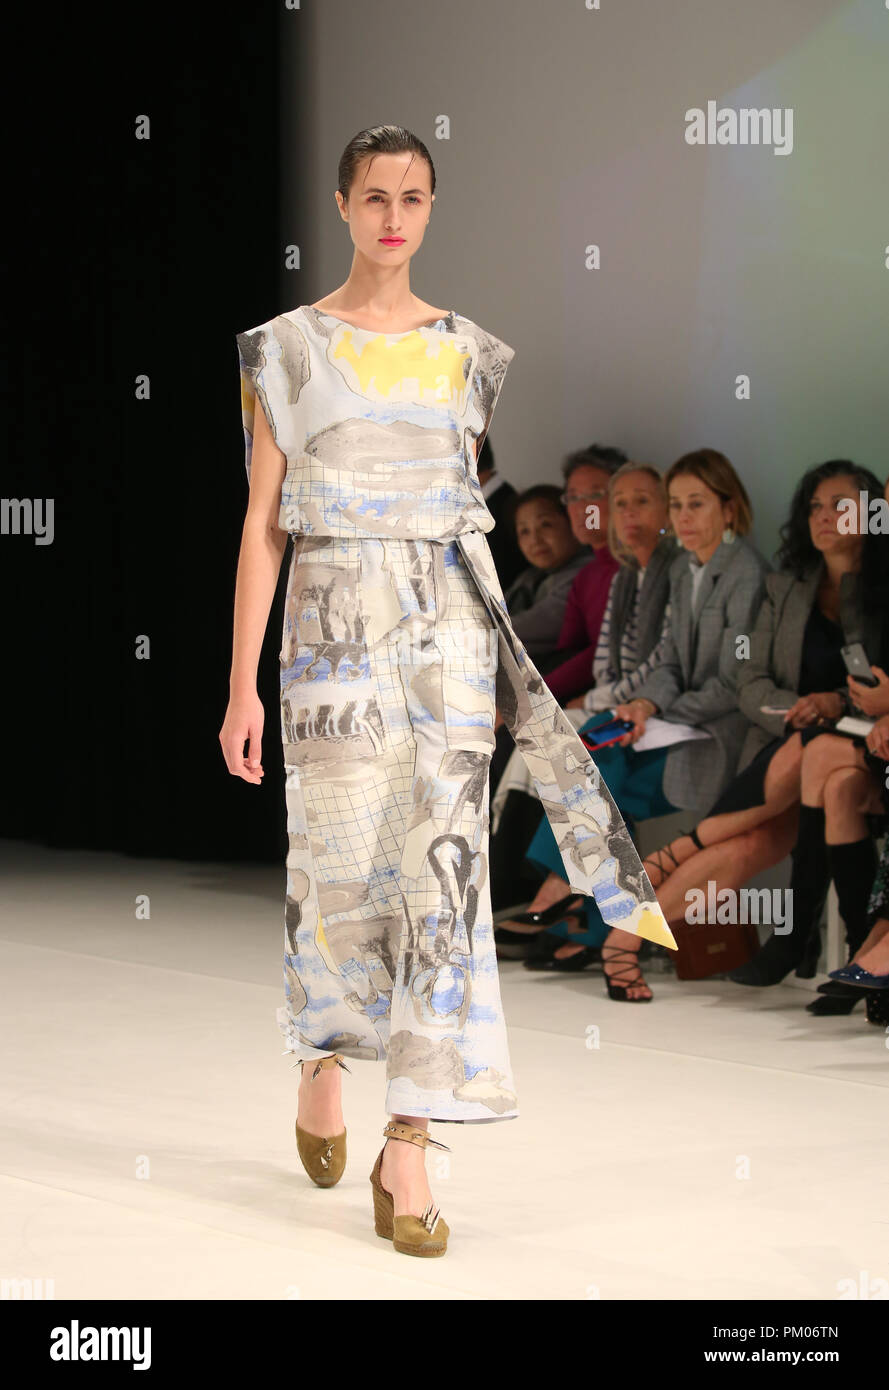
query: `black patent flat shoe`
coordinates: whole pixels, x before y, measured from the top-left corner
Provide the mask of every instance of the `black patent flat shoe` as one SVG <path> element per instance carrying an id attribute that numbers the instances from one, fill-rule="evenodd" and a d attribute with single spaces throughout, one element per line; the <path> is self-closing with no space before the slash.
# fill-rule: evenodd
<path id="1" fill-rule="evenodd" d="M 529 925 L 550 926 L 562 920 L 567 914 L 570 905 L 583 902 L 585 895 L 575 892 L 567 895 L 546 909 L 538 911 L 513 914 L 510 920 L 520 923 Z"/>

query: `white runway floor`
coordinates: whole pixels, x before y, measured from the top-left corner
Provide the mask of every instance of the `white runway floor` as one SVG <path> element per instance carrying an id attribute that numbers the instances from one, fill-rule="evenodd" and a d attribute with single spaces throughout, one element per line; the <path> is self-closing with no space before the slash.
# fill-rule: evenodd
<path id="1" fill-rule="evenodd" d="M 351 1061 L 343 1078 L 350 1161 L 341 1184 L 326 1192 L 313 1186 L 298 1163 L 293 1132 L 298 1071 L 290 1068 L 273 1015 L 281 1000 L 284 870 L 150 861 L 4 842 L 2 849 L 2 1147 L 0 1151 L 0 1277 L 52 1280 L 55 1298 L 242 1299 L 838 1299 L 846 1281 L 889 1277 L 889 1193 L 887 1189 L 889 1035 L 865 1021 L 863 1004 L 848 1018 L 813 1019 L 802 1006 L 813 996 L 797 986 L 752 991 L 725 981 L 686 983 L 652 972 L 653 1004 L 611 1003 L 600 974 L 554 977 L 505 962 L 500 971 L 522 1114 L 514 1121 L 469 1127 L 433 1124 L 431 1132 L 454 1152 L 427 1156 L 432 1190 L 453 1232 L 444 1259 L 417 1261 L 373 1235 L 369 1171 L 382 1144 L 384 1065 Z M 140 894 L 150 896 L 150 921 L 135 917 Z"/>

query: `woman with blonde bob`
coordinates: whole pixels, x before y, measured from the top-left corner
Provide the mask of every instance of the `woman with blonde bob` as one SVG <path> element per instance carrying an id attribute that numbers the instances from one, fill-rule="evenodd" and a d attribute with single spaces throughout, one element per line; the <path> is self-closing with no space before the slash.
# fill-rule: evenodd
<path id="1" fill-rule="evenodd" d="M 768 563 L 746 539 L 752 526 L 749 496 L 729 460 L 715 449 L 700 449 L 680 457 L 666 474 L 669 516 L 682 550 L 670 567 L 670 626 L 661 661 L 625 702 L 615 704 L 617 716 L 633 724 L 619 744 L 599 751 L 594 757 L 625 819 L 643 819 L 681 809 L 704 813 L 732 780 L 749 723 L 738 706 L 737 685 L 749 637 L 764 594 Z M 609 932 L 595 905 L 586 902 L 586 918 L 598 922 L 608 994 L 612 999 L 643 1002 L 652 997 L 639 972 L 635 942 L 618 927 Z M 526 857 L 550 871 L 529 911 L 515 921 L 550 925 L 556 905 L 565 913 L 583 897 L 568 892 L 553 834 L 543 820 L 533 838 Z M 638 752 L 632 747 L 645 733 L 648 719 L 655 715 L 666 722 L 690 726 L 708 736 Z"/>
<path id="2" fill-rule="evenodd" d="M 669 569 L 679 550 L 670 526 L 665 482 L 659 471 L 647 463 L 627 462 L 612 476 L 609 491 L 608 541 L 610 551 L 622 564 L 610 588 L 592 669 L 593 685 L 585 694 L 567 702 L 566 709 L 579 708 L 591 712 L 608 710 L 628 700 L 661 661 L 669 627 Z"/>

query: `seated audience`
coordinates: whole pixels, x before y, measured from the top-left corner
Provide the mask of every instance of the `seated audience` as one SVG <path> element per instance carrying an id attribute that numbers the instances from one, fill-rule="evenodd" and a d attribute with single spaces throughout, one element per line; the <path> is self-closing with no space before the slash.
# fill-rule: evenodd
<path id="1" fill-rule="evenodd" d="M 728 459 L 706 448 L 681 457 L 666 475 L 670 515 L 685 553 L 677 557 L 670 570 L 670 630 L 663 659 L 626 704 L 617 705 L 617 714 L 634 726 L 619 746 L 600 750 L 594 758 L 625 820 L 642 819 L 680 809 L 704 810 L 727 787 L 738 762 L 748 723 L 737 704 L 737 684 L 745 638 L 749 638 L 765 587 L 766 561 L 743 537 L 750 532 L 752 517 L 748 495 Z M 497 926 L 508 930 L 528 924 L 534 930 L 552 926 L 552 912 L 580 903 L 571 942 L 552 949 L 552 931 L 525 963 L 529 968 L 582 969 L 598 957 L 600 942 L 609 996 L 621 1000 L 651 999 L 650 991 L 634 988 L 641 979 L 637 958 L 639 938 L 616 930 L 609 936 L 594 901 L 570 892 L 559 871 L 562 862 L 547 820 L 543 817 L 526 856 L 549 872 L 527 913 Z M 647 719 L 656 714 L 666 721 L 698 728 L 710 737 L 637 752 L 631 746 L 644 734 Z M 548 921 L 540 923 L 540 913 L 549 909 Z"/>
<path id="2" fill-rule="evenodd" d="M 571 652 L 583 675 L 570 691 L 571 695 L 587 688 L 592 661 L 611 580 L 618 566 L 607 545 L 608 508 L 607 488 L 611 476 L 627 457 L 619 449 L 595 444 L 568 457 L 562 466 L 566 490 L 559 497 L 566 509 L 574 537 L 585 550 L 588 563 L 580 568 L 569 591 L 555 652 L 549 654 L 544 663 L 549 671 L 555 665 L 556 678 L 570 687 Z M 492 798 L 515 744 L 498 711 L 495 721 L 496 743 L 489 770 L 489 789 Z M 547 674 L 543 676 L 552 689 L 553 674 Z"/>
<path id="3" fill-rule="evenodd" d="M 593 666 L 594 678 L 607 683 L 607 701 L 628 697 L 661 658 L 669 616 L 669 567 L 679 550 L 673 537 L 666 534 L 668 523 L 666 492 L 661 475 L 647 464 L 626 463 L 613 475 L 609 489 L 608 545 L 621 564 L 611 583 Z M 540 806 L 532 778 L 524 759 L 512 744 L 512 754 L 492 794 L 491 811 L 493 832 L 490 840 L 492 899 L 495 911 L 521 900 L 522 887 L 535 892 L 541 874 L 530 865 L 522 883 L 521 860 L 540 819 Z M 577 727 L 588 722 L 587 700 L 598 693 L 598 686 L 568 703 L 568 716 Z M 524 956 L 530 939 L 521 936 L 511 941 L 508 928 L 497 935 L 501 954 Z"/>
<path id="4" fill-rule="evenodd" d="M 848 680 L 841 650 L 848 642 L 861 641 L 868 654 L 880 654 L 884 639 L 883 605 L 872 606 L 867 595 L 882 592 L 886 583 L 886 537 L 846 533 L 838 527 L 844 502 L 857 504 L 860 490 L 881 491 L 877 478 L 846 460 L 835 460 L 808 470 L 796 488 L 778 557 L 781 572 L 768 576 L 766 599 L 753 632 L 749 659 L 743 663 L 738 684 L 739 706 L 751 722 L 741 755 L 741 771 L 696 828 L 647 858 L 645 864 L 663 911 L 677 933 L 684 920 L 689 891 L 713 882 L 717 889 L 739 889 L 747 880 L 792 853 L 799 892 L 799 917 L 818 914 L 828 887 L 822 811 L 800 806 L 800 781 L 804 746 L 823 733 L 825 723 L 843 712 Z M 800 975 L 814 975 L 819 942 L 807 942 L 804 931 L 772 936 L 755 959 L 732 974 L 739 983 L 775 984 L 795 967 Z M 633 986 L 632 998 L 651 998 L 640 974 Z M 618 943 L 631 951 L 626 932 Z"/>

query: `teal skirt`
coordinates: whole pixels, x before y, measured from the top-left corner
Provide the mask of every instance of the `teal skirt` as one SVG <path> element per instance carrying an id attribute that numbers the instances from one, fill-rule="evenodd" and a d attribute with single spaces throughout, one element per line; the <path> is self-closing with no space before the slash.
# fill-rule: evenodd
<path id="1" fill-rule="evenodd" d="M 663 792 L 663 774 L 668 748 L 637 752 L 632 748 L 613 745 L 591 755 L 603 776 L 614 800 L 632 834 L 635 821 L 668 814 L 678 809 L 669 802 Z M 604 941 L 610 930 L 601 915 L 593 897 L 588 897 L 576 910 L 586 918 L 586 929 L 580 933 L 570 933 L 566 921 L 545 929 L 549 934 L 566 938 L 573 944 L 598 945 Z M 526 859 L 541 869 L 564 874 L 564 866 L 548 819 L 544 814 L 526 853 Z M 582 726 L 579 733 L 602 722 L 599 714 Z"/>

